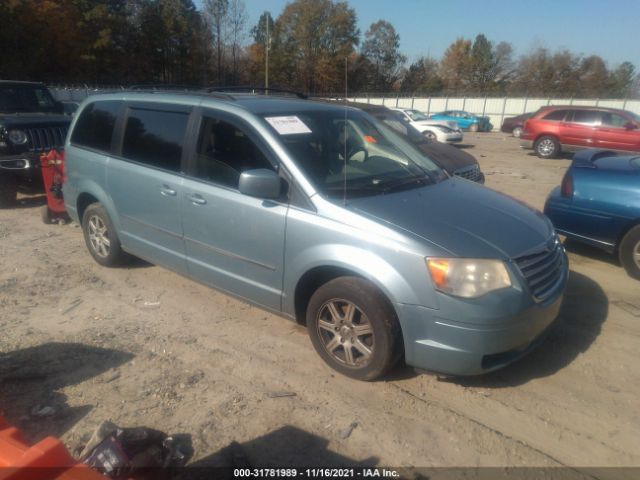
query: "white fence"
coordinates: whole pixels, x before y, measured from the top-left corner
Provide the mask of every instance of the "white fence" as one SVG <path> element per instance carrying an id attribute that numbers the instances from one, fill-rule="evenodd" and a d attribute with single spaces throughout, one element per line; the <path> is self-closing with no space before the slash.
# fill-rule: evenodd
<path id="1" fill-rule="evenodd" d="M 390 107 L 412 108 L 423 112 L 429 115 L 448 110 L 464 110 L 476 115 L 489 117 L 494 130 L 499 130 L 504 118 L 519 115 L 526 112 L 532 112 L 544 106 L 555 105 L 596 106 L 623 109 L 640 115 L 640 100 L 551 98 L 532 98 L 522 97 L 518 98 L 462 97 L 349 97 L 350 101 L 383 105 Z"/>

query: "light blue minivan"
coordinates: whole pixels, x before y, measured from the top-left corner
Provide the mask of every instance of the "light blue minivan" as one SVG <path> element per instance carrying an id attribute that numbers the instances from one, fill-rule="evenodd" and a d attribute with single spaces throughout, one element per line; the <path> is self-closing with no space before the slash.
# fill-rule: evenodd
<path id="1" fill-rule="evenodd" d="M 358 109 L 285 96 L 218 93 L 122 92 L 89 97 L 78 109 L 65 145 L 67 178 L 63 191 L 68 214 L 81 224 L 89 252 L 101 266 L 120 265 L 132 254 L 306 325 L 314 348 L 333 369 L 354 378 L 368 380 L 380 377 L 402 358 L 410 366 L 452 375 L 474 375 L 502 367 L 527 353 L 543 339 L 559 312 L 568 273 L 567 256 L 546 216 L 512 199 L 470 181 L 451 177 L 394 131 Z"/>

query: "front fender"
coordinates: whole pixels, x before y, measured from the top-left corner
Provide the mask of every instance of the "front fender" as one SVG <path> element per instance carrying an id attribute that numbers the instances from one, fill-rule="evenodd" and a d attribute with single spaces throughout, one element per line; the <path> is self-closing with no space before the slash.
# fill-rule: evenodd
<path id="1" fill-rule="evenodd" d="M 301 251 L 287 262 L 287 267 L 285 271 L 284 285 L 283 312 L 290 315 L 295 315 L 295 297 L 294 293 L 299 282 L 307 272 L 319 267 L 335 267 L 349 271 L 368 280 L 378 287 L 387 297 L 392 304 L 399 303 L 430 306 L 434 306 L 435 298 L 428 273 L 423 259 L 412 255 L 403 260 L 398 259 L 404 270 L 409 270 L 409 274 L 415 281 L 409 282 L 406 274 L 402 275 L 391 263 L 375 252 L 354 245 L 336 244 L 325 244 L 314 246 Z"/>

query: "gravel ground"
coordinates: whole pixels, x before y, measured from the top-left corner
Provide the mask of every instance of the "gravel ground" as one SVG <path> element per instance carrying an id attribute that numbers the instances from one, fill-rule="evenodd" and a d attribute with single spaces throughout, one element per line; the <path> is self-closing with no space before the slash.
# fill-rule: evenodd
<path id="1" fill-rule="evenodd" d="M 517 363 L 495 373 L 471 379 L 446 380 L 400 367 L 382 382 L 360 383 L 335 374 L 317 357 L 303 328 L 141 260 L 122 270 L 101 268 L 89 256 L 77 225 L 43 225 L 38 212 L 42 197 L 24 197 L 19 208 L 0 211 L 0 410 L 33 441 L 48 435 L 60 436 L 71 451 L 84 443 L 101 420 L 111 420 L 121 426 L 147 426 L 190 437 L 194 452 L 191 462 L 200 465 L 229 465 L 229 444 L 237 441 L 250 464 L 262 466 L 308 465 L 467 466 L 570 466 L 577 467 L 640 466 L 640 284 L 627 277 L 615 259 L 590 248 L 569 244 L 571 275 L 558 325 L 540 348 Z M 502 134 L 468 134 L 462 147 L 478 158 L 489 186 L 541 209 L 549 190 L 558 184 L 570 160 L 541 160 L 519 149 L 517 140 Z"/>

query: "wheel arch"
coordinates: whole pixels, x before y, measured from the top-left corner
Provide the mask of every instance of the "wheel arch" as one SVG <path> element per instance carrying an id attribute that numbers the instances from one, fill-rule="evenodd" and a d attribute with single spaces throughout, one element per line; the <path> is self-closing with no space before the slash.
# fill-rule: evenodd
<path id="1" fill-rule="evenodd" d="M 284 300 L 287 305 L 283 305 L 285 312 L 289 311 L 295 318 L 297 323 L 305 324 L 307 306 L 312 295 L 319 287 L 336 278 L 343 276 L 353 276 L 361 278 L 371 283 L 385 297 L 393 311 L 397 313 L 393 303 L 404 301 L 408 303 L 417 301 L 415 295 L 410 286 L 398 273 L 384 265 L 378 265 L 378 272 L 363 269 L 347 263 L 335 260 L 311 265 L 302 272 L 289 291 L 293 291 L 292 298 Z M 380 278 L 385 278 L 387 282 L 382 282 Z M 381 270 L 385 270 L 382 274 Z"/>
<path id="2" fill-rule="evenodd" d="M 114 203 L 104 190 L 95 183 L 91 182 L 78 189 L 79 192 L 75 200 L 75 206 L 77 210 L 78 220 L 81 225 L 82 221 L 82 217 L 87 207 L 92 203 L 100 203 L 106 209 L 111 221 L 118 231 L 120 226 L 119 219 Z"/>

